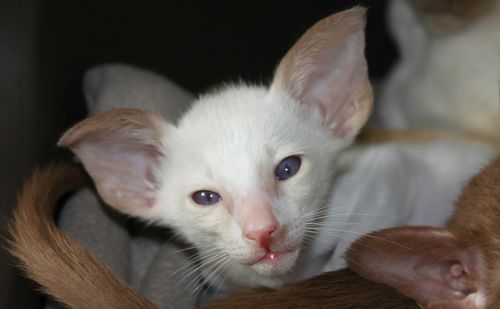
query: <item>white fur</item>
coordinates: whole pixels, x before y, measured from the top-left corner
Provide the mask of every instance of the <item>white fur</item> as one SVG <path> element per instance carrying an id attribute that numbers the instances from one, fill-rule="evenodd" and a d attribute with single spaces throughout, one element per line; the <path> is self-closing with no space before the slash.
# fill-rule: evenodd
<path id="1" fill-rule="evenodd" d="M 445 34 L 432 34 L 426 30 L 421 20 L 407 1 L 394 0 L 390 7 L 390 26 L 401 52 L 401 58 L 391 73 L 383 88 L 376 109 L 378 119 L 385 125 L 398 128 L 415 128 L 430 127 L 457 130 L 470 130 L 500 135 L 500 101 L 499 97 L 500 73 L 500 1 L 497 1 L 496 7 L 486 15 L 461 29 Z"/>

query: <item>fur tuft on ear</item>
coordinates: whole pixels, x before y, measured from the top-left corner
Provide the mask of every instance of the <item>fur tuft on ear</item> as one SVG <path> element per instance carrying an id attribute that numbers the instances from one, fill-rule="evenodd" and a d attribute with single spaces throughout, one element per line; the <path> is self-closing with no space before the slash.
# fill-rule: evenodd
<path id="1" fill-rule="evenodd" d="M 57 144 L 62 147 L 68 147 L 77 155 L 94 181 L 100 195 L 106 203 L 124 213 L 143 217 L 147 217 L 148 210 L 154 205 L 159 184 L 157 176 L 157 169 L 164 152 L 161 141 L 162 137 L 169 129 L 169 124 L 151 113 L 135 109 L 114 109 L 86 119 L 67 131 Z"/>
<path id="2" fill-rule="evenodd" d="M 318 110 L 321 114 L 324 126 L 336 136 L 350 142 L 366 121 L 371 112 L 373 96 L 367 73 L 367 66 L 364 54 L 365 39 L 364 32 L 366 13 L 364 8 L 358 7 L 335 14 L 320 21 L 308 30 L 287 53 L 277 68 L 272 85 L 274 89 L 283 90 L 302 104 L 306 110 Z"/>
<path id="3" fill-rule="evenodd" d="M 426 227 L 398 227 L 378 231 L 361 238 L 354 243 L 347 254 L 347 259 L 351 268 L 363 277 L 378 283 L 389 285 L 409 297 L 415 300 L 426 308 L 476 308 L 474 305 L 479 287 L 479 259 L 470 248 L 462 243 L 449 229 Z"/>

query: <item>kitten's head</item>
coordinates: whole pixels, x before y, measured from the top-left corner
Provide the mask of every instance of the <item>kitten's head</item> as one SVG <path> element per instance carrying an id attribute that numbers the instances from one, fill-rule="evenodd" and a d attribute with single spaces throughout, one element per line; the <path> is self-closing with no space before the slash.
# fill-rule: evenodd
<path id="1" fill-rule="evenodd" d="M 305 223 L 324 206 L 334 173 L 333 164 L 338 152 L 350 144 L 358 131 L 364 124 L 371 110 L 372 97 L 364 55 L 364 9 L 357 8 L 333 15 L 319 22 L 306 32 L 281 61 L 270 87 L 232 86 L 200 98 L 175 126 L 147 112 L 127 109 L 112 110 L 85 120 L 67 132 L 62 138 L 60 144 L 71 148 L 79 157 L 94 180 L 101 196 L 107 203 L 123 212 L 173 227 L 184 237 L 198 246 L 205 261 L 212 262 L 212 271 L 231 269 L 229 277 L 234 281 L 249 284 L 265 284 L 266 279 L 286 274 L 292 269 L 306 237 Z M 236 278 L 235 274 L 246 274 L 244 278 Z"/>

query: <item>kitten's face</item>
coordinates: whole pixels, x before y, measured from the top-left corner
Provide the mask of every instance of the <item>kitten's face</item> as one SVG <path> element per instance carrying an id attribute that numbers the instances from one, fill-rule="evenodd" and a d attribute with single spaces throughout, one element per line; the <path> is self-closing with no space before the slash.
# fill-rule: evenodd
<path id="1" fill-rule="evenodd" d="M 169 156 L 161 169 L 163 184 L 156 209 L 164 222 L 175 227 L 190 241 L 198 245 L 208 261 L 215 251 L 223 253 L 219 259 L 228 259 L 229 263 L 252 269 L 260 275 L 271 276 L 285 273 L 291 270 L 304 243 L 305 223 L 322 206 L 331 183 L 333 171 L 332 163 L 336 153 L 343 144 L 340 140 L 332 139 L 319 120 L 319 111 L 305 112 L 291 97 L 262 88 L 239 87 L 228 89 L 216 95 L 202 98 L 182 120 L 178 128 L 164 139 Z M 276 224 L 264 246 L 248 233 L 263 221 L 274 219 Z"/>

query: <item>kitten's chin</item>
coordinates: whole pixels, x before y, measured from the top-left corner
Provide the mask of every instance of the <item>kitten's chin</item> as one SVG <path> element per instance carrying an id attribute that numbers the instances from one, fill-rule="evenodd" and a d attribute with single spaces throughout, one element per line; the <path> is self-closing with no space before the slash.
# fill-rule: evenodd
<path id="1" fill-rule="evenodd" d="M 296 263 L 297 259 L 299 255 L 299 248 L 289 252 L 268 253 L 259 260 L 254 264 L 250 267 L 255 270 L 259 275 L 270 277 L 284 275 L 288 273 L 292 270 Z"/>

